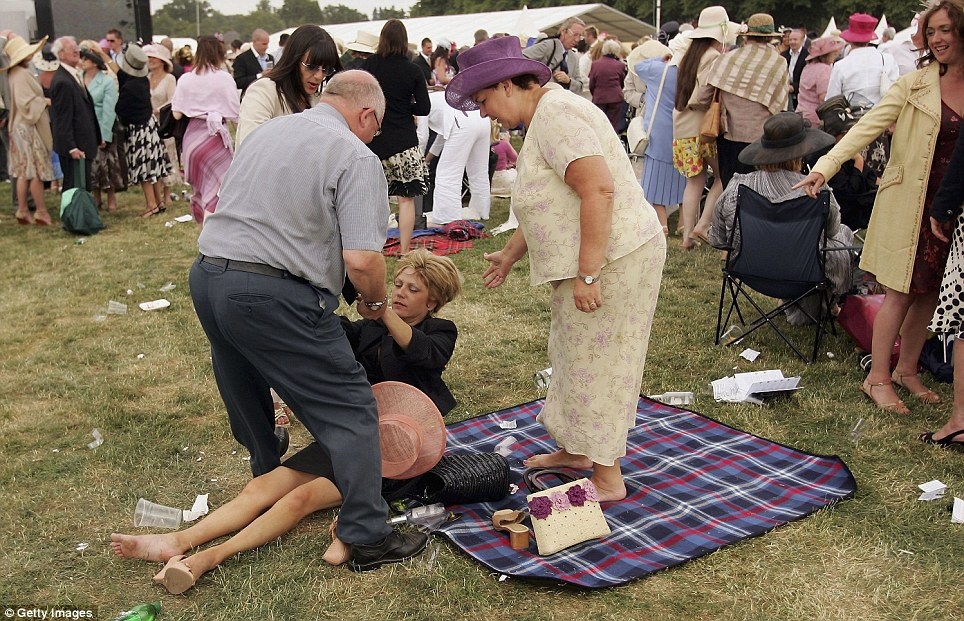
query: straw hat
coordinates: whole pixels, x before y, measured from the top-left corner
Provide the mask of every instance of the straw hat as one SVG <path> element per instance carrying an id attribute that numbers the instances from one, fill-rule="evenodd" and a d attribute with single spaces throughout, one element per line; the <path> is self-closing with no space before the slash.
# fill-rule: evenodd
<path id="1" fill-rule="evenodd" d="M 746 37 L 754 37 L 771 39 L 781 36 L 775 27 L 774 21 L 771 15 L 764 13 L 758 13 L 750 16 L 746 22 L 746 30 L 741 34 Z"/>
<path id="2" fill-rule="evenodd" d="M 161 60 L 167 67 L 167 71 L 170 72 L 173 70 L 173 65 L 171 53 L 165 46 L 158 44 L 152 44 L 144 46 L 143 50 L 147 57 L 152 57 Z"/>
<path id="3" fill-rule="evenodd" d="M 25 60 L 32 57 L 41 49 L 48 39 L 46 36 L 38 42 L 31 45 L 26 40 L 18 36 L 8 40 L 4 48 L 4 53 L 9 57 L 9 67 L 17 66 Z"/>
<path id="4" fill-rule="evenodd" d="M 477 91 L 503 81 L 520 75 L 529 74 L 535 75 L 540 85 L 545 85 L 552 76 L 547 65 L 523 56 L 519 39 L 513 35 L 488 40 L 460 53 L 458 59 L 460 70 L 446 87 L 445 99 L 451 107 L 464 111 L 475 110 L 479 108 L 472 98 Z"/>
<path id="5" fill-rule="evenodd" d="M 376 383 L 372 388 L 377 404 L 379 416 L 379 432 L 382 463 L 382 476 L 391 479 L 407 479 L 423 474 L 436 465 L 444 453 L 446 442 L 446 431 L 443 419 L 438 409 L 429 397 L 411 385 L 395 381 Z"/>
<path id="6" fill-rule="evenodd" d="M 741 151 L 738 158 L 741 163 L 749 165 L 777 164 L 794 160 L 820 150 L 834 143 L 835 138 L 822 130 L 807 128 L 802 116 L 792 112 L 781 112 L 768 119 L 764 124 L 762 137 L 750 144 Z"/>
<path id="7" fill-rule="evenodd" d="M 147 65 L 147 56 L 142 48 L 133 44 L 129 44 L 122 57 L 122 62 L 119 63 L 120 70 L 133 77 L 146 77 L 149 71 Z"/>
<path id="8" fill-rule="evenodd" d="M 52 53 L 52 44 L 44 44 L 42 49 L 36 52 L 33 57 L 31 62 L 38 71 L 43 72 L 52 72 L 57 70 L 61 66 L 59 59 Z"/>
<path id="9" fill-rule="evenodd" d="M 356 36 L 355 41 L 348 43 L 345 47 L 349 50 L 363 53 L 374 54 L 376 50 L 379 40 L 379 36 L 362 30 L 358 30 Z"/>
<path id="10" fill-rule="evenodd" d="M 700 14 L 697 27 L 688 34 L 691 39 L 710 38 L 725 44 L 731 44 L 735 42 L 737 35 L 742 31 L 742 25 L 729 20 L 728 15 L 724 7 L 720 6 L 710 6 L 702 10 Z"/>
<path id="11" fill-rule="evenodd" d="M 841 32 L 840 36 L 847 42 L 856 43 L 864 43 L 872 41 L 876 39 L 875 29 L 879 20 L 871 15 L 863 13 L 853 13 L 848 20 L 848 28 Z"/>

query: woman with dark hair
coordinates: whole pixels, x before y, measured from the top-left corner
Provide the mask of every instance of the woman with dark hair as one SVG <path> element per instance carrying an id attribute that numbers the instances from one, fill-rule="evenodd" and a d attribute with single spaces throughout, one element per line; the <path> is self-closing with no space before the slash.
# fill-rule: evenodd
<path id="1" fill-rule="evenodd" d="M 432 70 L 432 84 L 436 86 L 442 86 L 447 85 L 455 74 L 455 72 L 449 61 L 450 55 L 450 50 L 448 46 L 438 45 L 430 58 L 430 63 Z"/>
<path id="2" fill-rule="evenodd" d="M 233 159 L 233 144 L 224 120 L 236 121 L 240 111 L 240 103 L 236 85 L 230 74 L 224 69 L 225 55 L 222 43 L 214 36 L 206 35 L 199 38 L 192 72 L 183 74 L 178 82 L 172 102 L 172 112 L 177 119 L 185 116 L 190 119 L 182 143 L 182 163 L 185 174 L 185 181 L 193 186 L 194 190 L 191 200 L 192 213 L 196 222 L 202 225 L 204 215 L 216 209 L 221 184 Z"/>
<path id="3" fill-rule="evenodd" d="M 285 52 L 276 65 L 248 87 L 241 105 L 240 118 L 236 137 L 239 148 L 245 137 L 257 127 L 272 118 L 301 112 L 316 105 L 323 86 L 333 74 L 343 69 L 334 40 L 324 29 L 314 25 L 302 25 L 292 33 L 285 46 Z"/>
<path id="4" fill-rule="evenodd" d="M 409 58 L 407 30 L 402 22 L 391 18 L 382 28 L 376 53 L 364 61 L 361 68 L 375 76 L 382 88 L 386 101 L 386 111 L 380 129 L 368 146 L 381 159 L 388 183 L 389 195 L 398 197 L 400 250 L 403 255 L 408 251 L 415 220 L 414 197 L 427 194 L 428 169 L 418 146 L 418 137 L 413 116 L 427 116 L 431 106 L 425 80 L 421 71 Z"/>
<path id="5" fill-rule="evenodd" d="M 689 34 L 690 45 L 680 59 L 673 59 L 670 64 L 678 64 L 677 85 L 673 116 L 673 155 L 675 168 L 686 178 L 680 213 L 680 223 L 683 235 L 682 248 L 688 250 L 694 249 L 697 240 L 705 240 L 712 220 L 714 204 L 724 189 L 720 180 L 716 143 L 703 141 L 700 137 L 700 126 L 708 106 L 700 97 L 708 88 L 706 84 L 709 72 L 716 60 L 721 57 L 727 46 L 734 41 L 740 25 L 729 21 L 726 11 L 722 6 L 710 6 L 701 12 L 697 28 Z M 707 165 L 714 171 L 714 182 L 707 195 L 702 216 L 700 216 L 700 202 L 707 178 Z"/>
<path id="6" fill-rule="evenodd" d="M 158 132 L 158 123 L 152 112 L 148 62 L 148 57 L 141 47 L 131 44 L 125 50 L 118 75 L 119 95 L 115 108 L 118 117 L 126 126 L 127 142 L 126 156 L 129 184 L 140 185 L 145 197 L 146 205 L 141 217 L 147 218 L 158 214 L 166 209 L 163 196 L 164 190 L 163 180 L 172 170 Z"/>
<path id="7" fill-rule="evenodd" d="M 107 212 L 116 212 L 117 205 L 115 192 L 124 188 L 125 184 L 120 165 L 117 146 L 113 140 L 113 129 L 116 118 L 115 108 L 119 95 L 117 81 L 109 71 L 107 63 L 109 58 L 96 41 L 86 40 L 81 42 L 81 58 L 79 66 L 84 72 L 84 82 L 93 103 L 103 139 L 91 168 L 91 191 L 99 208 L 102 204 L 102 189 L 107 191 Z"/>

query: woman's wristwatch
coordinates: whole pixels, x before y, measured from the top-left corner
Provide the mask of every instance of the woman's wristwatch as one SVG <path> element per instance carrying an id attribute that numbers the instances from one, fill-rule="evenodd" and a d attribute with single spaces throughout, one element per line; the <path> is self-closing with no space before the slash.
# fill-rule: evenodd
<path id="1" fill-rule="evenodd" d="M 598 281 L 600 277 L 596 276 L 585 275 L 579 274 L 578 278 L 588 285 L 592 285 Z"/>

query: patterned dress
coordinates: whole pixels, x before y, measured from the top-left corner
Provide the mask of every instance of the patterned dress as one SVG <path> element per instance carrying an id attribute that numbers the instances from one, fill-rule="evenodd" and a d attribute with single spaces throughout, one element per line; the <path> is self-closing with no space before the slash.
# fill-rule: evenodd
<path id="1" fill-rule="evenodd" d="M 554 371 L 546 402 L 538 418 L 561 448 L 603 465 L 612 465 L 625 454 L 628 429 L 634 424 L 640 385 L 665 257 L 665 240 L 655 212 L 645 198 L 627 155 L 605 114 L 589 101 L 558 89 L 545 92 L 538 104 L 517 161 L 514 207 L 528 247 L 531 284 L 552 284 L 550 329 L 548 355 Z M 575 307 L 573 296 L 579 261 L 581 201 L 564 180 L 567 167 L 575 160 L 599 155 L 607 162 L 615 183 L 610 235 L 600 281 L 603 304 L 595 313 L 583 313 Z"/>
<path id="2" fill-rule="evenodd" d="M 50 122 L 41 86 L 24 67 L 17 66 L 10 69 L 9 74 L 11 92 L 10 141 L 8 164 L 8 173 L 12 178 L 49 181 L 55 178 L 51 161 L 51 144 L 45 144 L 41 131 L 42 126 L 49 143 L 50 139 Z"/>
<path id="3" fill-rule="evenodd" d="M 939 290 L 950 248 L 949 244 L 936 238 L 931 230 L 929 218 L 930 206 L 945 175 L 960 130 L 961 118 L 942 101 L 940 127 L 929 176 L 915 259 L 909 292 L 915 294 L 931 293 Z"/>

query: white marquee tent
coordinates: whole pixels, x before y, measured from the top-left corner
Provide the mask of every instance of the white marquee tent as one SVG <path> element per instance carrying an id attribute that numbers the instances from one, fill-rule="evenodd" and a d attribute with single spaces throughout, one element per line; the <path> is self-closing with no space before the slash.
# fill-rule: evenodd
<path id="1" fill-rule="evenodd" d="M 460 47 L 473 44 L 475 30 L 484 29 L 490 34 L 506 33 L 518 36 L 523 40 L 540 32 L 554 35 L 562 22 L 572 16 L 577 16 L 587 23 L 595 25 L 599 31 L 615 35 L 621 41 L 630 43 L 645 35 L 654 36 L 656 29 L 652 26 L 603 4 L 584 4 L 565 6 L 470 14 L 407 18 L 403 19 L 411 43 L 418 46 L 423 38 L 429 38 L 436 42 L 439 37 L 446 37 Z M 363 30 L 377 36 L 386 20 L 377 20 L 343 24 L 321 25 L 334 38 L 346 43 L 354 41 L 358 31 Z M 270 35 L 269 49 L 275 49 L 281 34 L 293 32 L 295 28 L 290 28 Z"/>

